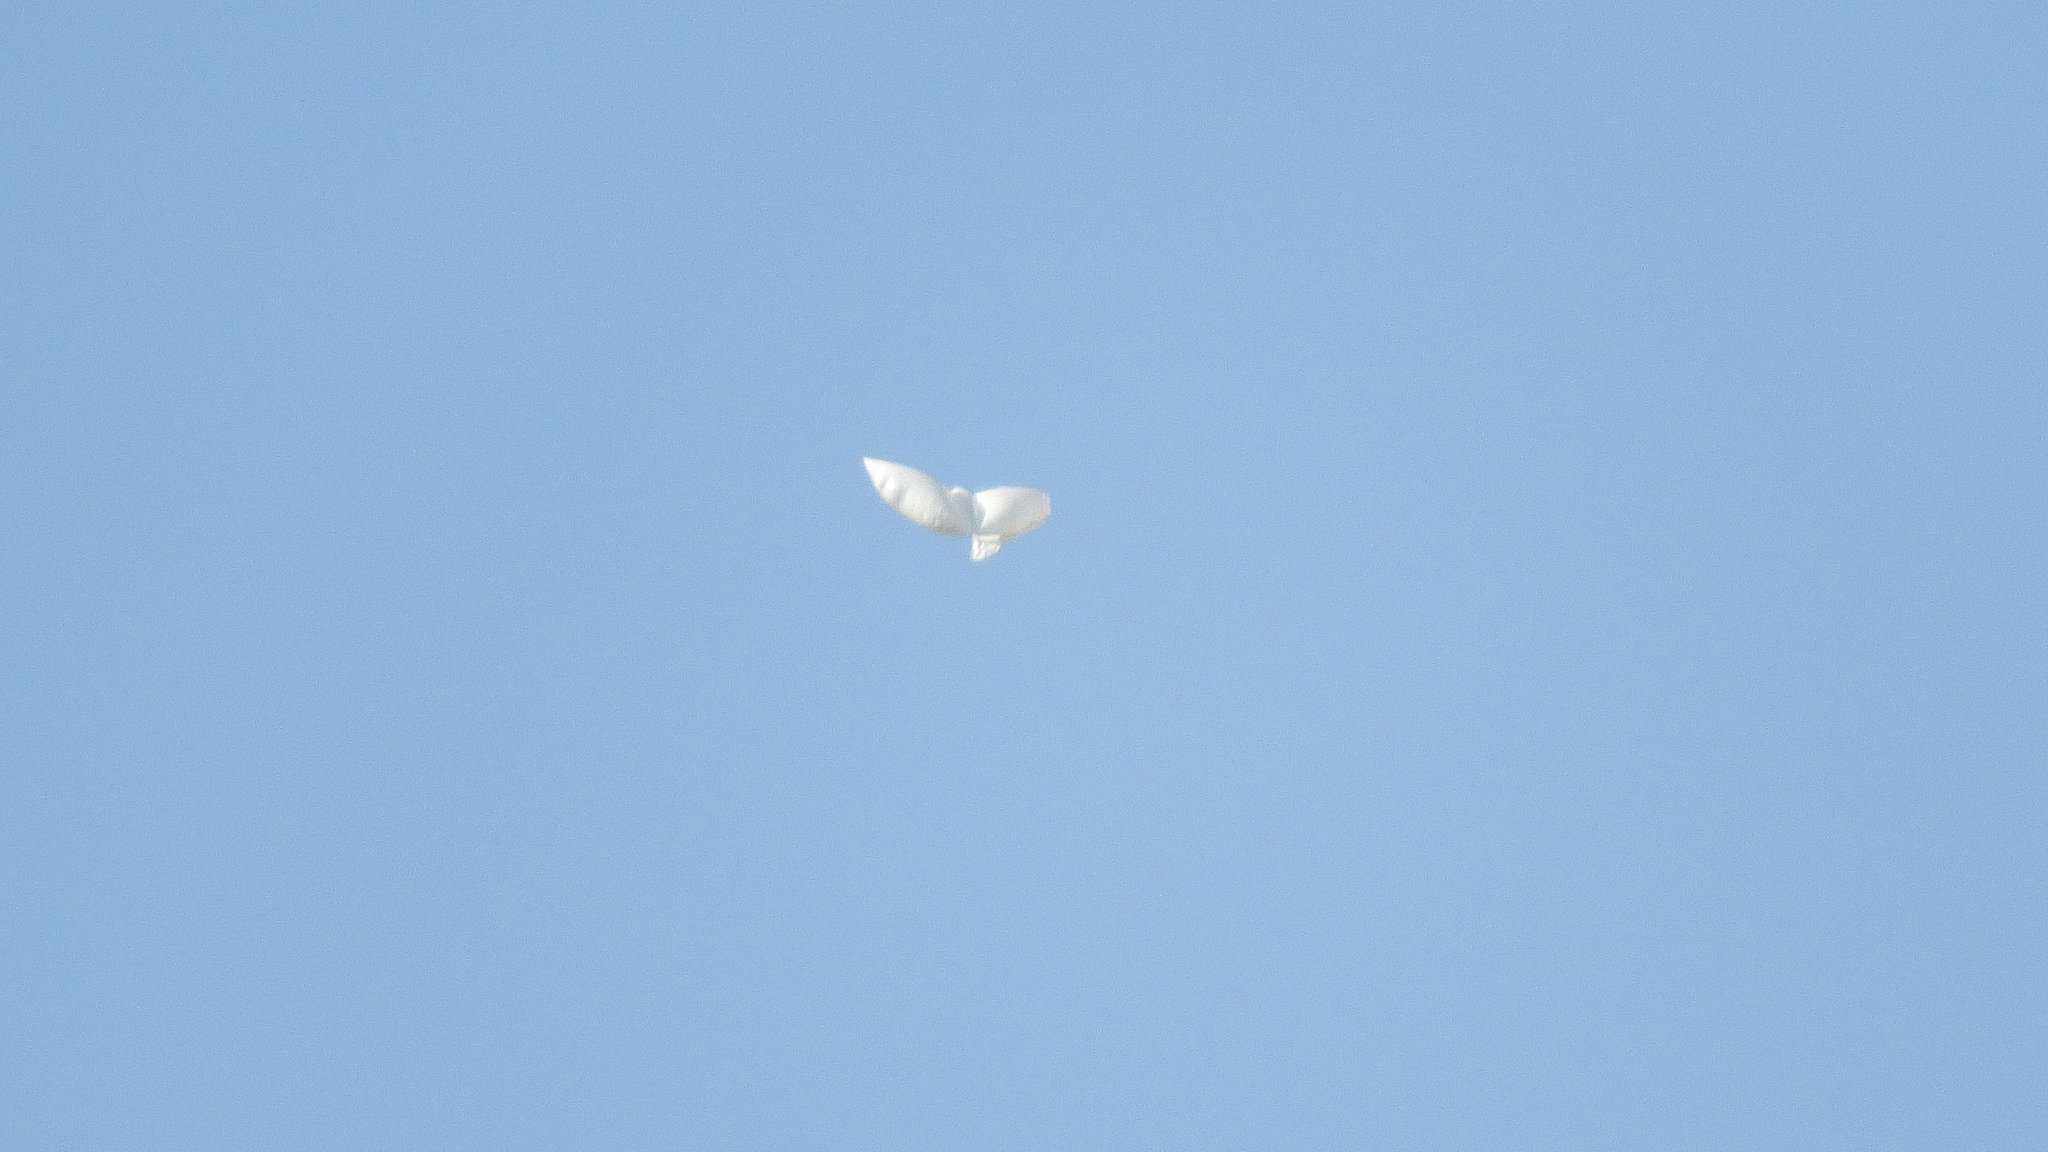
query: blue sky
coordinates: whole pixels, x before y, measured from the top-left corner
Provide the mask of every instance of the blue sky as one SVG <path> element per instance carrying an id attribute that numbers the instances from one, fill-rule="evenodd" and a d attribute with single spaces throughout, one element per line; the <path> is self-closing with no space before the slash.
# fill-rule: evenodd
<path id="1" fill-rule="evenodd" d="M 0 1137 L 19 1148 L 1535 1149 L 2037 1149 L 2048 1136 L 2043 948 L 2048 442 L 2048 18 L 2038 6 L 732 5 L 18 5 L 0 20 L 0 532 L 0 975 Z M 1054 494 L 1053 520 L 985 564 L 897 519 L 866 487 L 861 455 L 906 461 L 969 487 L 1022 482 Z"/>

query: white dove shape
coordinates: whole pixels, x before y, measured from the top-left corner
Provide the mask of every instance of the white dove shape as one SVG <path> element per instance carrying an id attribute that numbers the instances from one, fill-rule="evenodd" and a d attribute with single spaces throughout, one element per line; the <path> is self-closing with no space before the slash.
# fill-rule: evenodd
<path id="1" fill-rule="evenodd" d="M 866 457 L 862 460 L 875 489 L 889 505 L 916 524 L 939 534 L 972 537 L 971 559 L 977 562 L 995 554 L 1005 542 L 1039 527 L 1051 513 L 1051 503 L 1048 494 L 1031 488 L 1009 486 L 992 488 L 972 493 L 961 487 L 946 488 L 928 474 L 905 465 Z"/>

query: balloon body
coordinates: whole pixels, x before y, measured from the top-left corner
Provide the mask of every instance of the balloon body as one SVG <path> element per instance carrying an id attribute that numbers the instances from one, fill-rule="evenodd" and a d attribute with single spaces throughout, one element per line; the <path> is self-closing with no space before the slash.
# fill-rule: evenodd
<path id="1" fill-rule="evenodd" d="M 998 551 L 1004 542 L 1037 528 L 1048 518 L 1052 507 L 1047 493 L 1024 487 L 1004 486 L 971 493 L 961 487 L 946 487 L 930 475 L 909 466 L 871 458 L 862 458 L 871 482 L 882 499 L 912 522 L 939 534 L 972 537 L 971 560 L 982 560 Z"/>

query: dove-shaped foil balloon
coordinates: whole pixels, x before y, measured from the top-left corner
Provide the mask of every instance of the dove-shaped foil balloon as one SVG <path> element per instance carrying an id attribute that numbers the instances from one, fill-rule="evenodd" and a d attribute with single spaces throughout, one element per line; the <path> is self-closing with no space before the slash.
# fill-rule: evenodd
<path id="1" fill-rule="evenodd" d="M 971 537 L 971 559 L 978 562 L 996 553 L 1004 542 L 1037 528 L 1050 515 L 1051 503 L 1048 494 L 1031 488 L 1008 486 L 972 492 L 960 487 L 947 488 L 928 474 L 908 466 L 872 458 L 862 458 L 875 489 L 888 504 L 911 521 L 939 534 Z"/>

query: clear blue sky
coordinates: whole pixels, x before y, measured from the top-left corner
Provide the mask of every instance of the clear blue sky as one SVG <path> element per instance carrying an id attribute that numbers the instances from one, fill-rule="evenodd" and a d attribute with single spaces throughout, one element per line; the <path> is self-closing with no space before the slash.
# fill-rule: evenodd
<path id="1" fill-rule="evenodd" d="M 0 1144 L 17 1149 L 2038 1149 L 2048 1145 L 2048 777 L 2048 10 L 2039 5 L 163 4 L 50 4 L 0 15 Z M 1052 521 L 984 565 L 891 514 L 866 486 L 861 455 L 903 460 L 970 487 L 1021 482 L 1054 494 Z"/>

